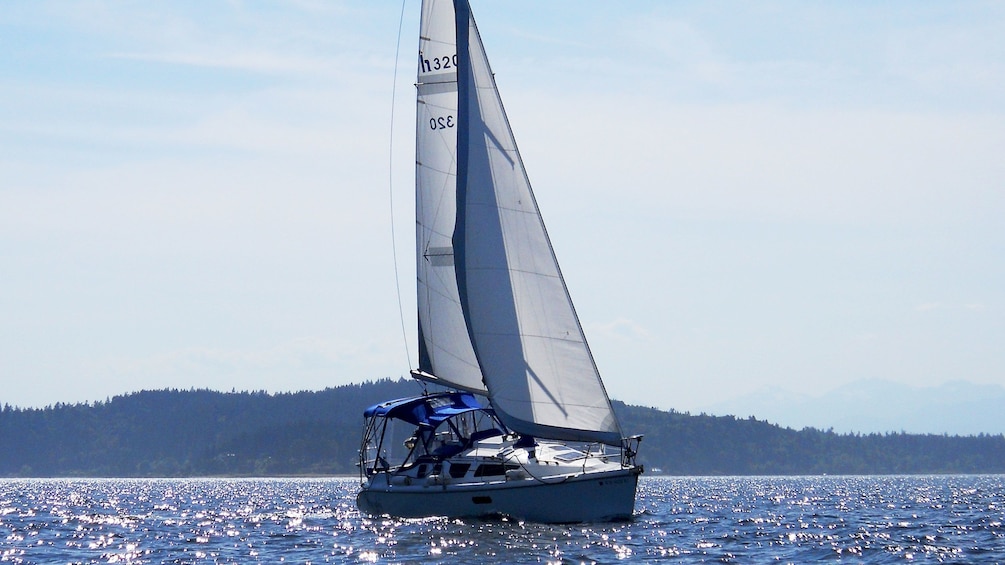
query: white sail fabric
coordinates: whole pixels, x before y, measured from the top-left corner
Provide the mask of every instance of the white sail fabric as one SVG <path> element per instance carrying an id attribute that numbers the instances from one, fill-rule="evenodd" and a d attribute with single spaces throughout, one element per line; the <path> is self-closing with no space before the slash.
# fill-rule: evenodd
<path id="1" fill-rule="evenodd" d="M 457 190 L 458 210 L 453 241 L 459 293 L 469 334 L 494 409 L 507 426 L 520 433 L 555 439 L 621 444 L 621 432 L 562 277 L 520 157 L 475 24 L 466 0 L 455 0 L 458 55 Z M 435 138 L 425 135 L 427 143 Z"/>
<path id="2" fill-rule="evenodd" d="M 470 391 L 485 393 L 484 383 L 471 345 L 458 296 L 452 245 L 456 214 L 457 56 L 453 0 L 428 0 L 423 3 L 420 27 L 419 60 L 417 80 L 416 213 L 417 274 L 419 334 L 419 372 L 412 372 L 415 377 Z"/>

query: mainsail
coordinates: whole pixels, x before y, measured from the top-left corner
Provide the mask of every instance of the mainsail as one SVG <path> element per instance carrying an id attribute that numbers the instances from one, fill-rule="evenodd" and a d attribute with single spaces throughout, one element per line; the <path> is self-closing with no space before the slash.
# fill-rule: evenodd
<path id="1" fill-rule="evenodd" d="M 419 326 L 419 370 L 415 375 L 447 386 L 487 394 L 469 337 L 458 297 L 452 241 L 456 216 L 457 56 L 454 12 L 452 0 L 423 1 L 420 28 L 419 61 L 417 83 L 416 193 L 417 297 Z"/>
<path id="2" fill-rule="evenodd" d="M 520 433 L 555 439 L 620 444 L 622 436 L 563 279 L 507 119 L 482 43 L 466 0 L 428 0 L 424 2 L 420 51 L 417 186 L 420 343 L 420 370 L 452 385 L 474 391 L 484 386 L 494 410 L 509 428 Z"/>

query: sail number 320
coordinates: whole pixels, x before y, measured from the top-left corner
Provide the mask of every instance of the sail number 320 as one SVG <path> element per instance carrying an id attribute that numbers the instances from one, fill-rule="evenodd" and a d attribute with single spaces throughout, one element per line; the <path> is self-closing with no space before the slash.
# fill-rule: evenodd
<path id="1" fill-rule="evenodd" d="M 435 117 L 430 118 L 429 123 L 431 130 L 440 130 L 455 127 L 455 121 L 454 116 L 450 115 L 445 116 Z"/>
<path id="2" fill-rule="evenodd" d="M 420 52 L 419 62 L 420 68 L 420 72 L 431 72 L 449 69 L 457 67 L 457 54 L 434 57 L 430 59 L 423 58 Z"/>

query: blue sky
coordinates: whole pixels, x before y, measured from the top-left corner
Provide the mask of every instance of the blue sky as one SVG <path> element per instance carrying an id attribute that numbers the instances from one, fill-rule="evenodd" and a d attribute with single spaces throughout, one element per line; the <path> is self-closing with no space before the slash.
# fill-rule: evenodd
<path id="1" fill-rule="evenodd" d="M 1005 5 L 979 2 L 512 2 L 473 2 L 474 11 L 563 270 L 611 397 L 632 403 L 694 411 L 767 388 L 810 394 L 869 378 L 930 387 L 957 380 L 1005 386 L 1005 41 Z M 414 363 L 412 101 L 418 3 L 407 3 L 397 80 L 393 73 L 400 4 L 365 2 L 38 2 L 5 5 L 0 22 L 0 402 L 23 406 L 96 400 L 139 389 L 303 390 L 406 374 Z M 394 280 L 389 196 L 392 192 L 408 351 L 403 341 Z M 389 136 L 392 83 L 397 87 L 395 135 Z"/>

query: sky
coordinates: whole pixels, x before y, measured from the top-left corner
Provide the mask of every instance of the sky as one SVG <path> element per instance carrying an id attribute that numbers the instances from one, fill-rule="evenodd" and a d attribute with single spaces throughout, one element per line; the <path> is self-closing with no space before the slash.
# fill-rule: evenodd
<path id="1" fill-rule="evenodd" d="M 476 19 L 560 263 L 610 396 L 628 403 L 695 412 L 768 389 L 815 395 L 867 378 L 930 388 L 958 380 L 1005 387 L 1005 4 L 994 2 L 636 2 L 471 0 Z M 415 364 L 413 204 L 414 90 L 418 2 L 352 2 L 49 2 L 8 3 L 0 13 L 0 402 L 25 407 L 96 401 L 142 389 L 309 390 L 406 374 Z"/>

